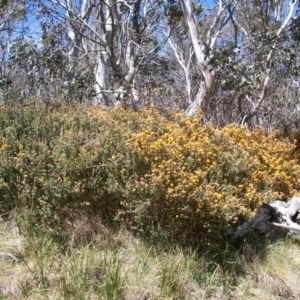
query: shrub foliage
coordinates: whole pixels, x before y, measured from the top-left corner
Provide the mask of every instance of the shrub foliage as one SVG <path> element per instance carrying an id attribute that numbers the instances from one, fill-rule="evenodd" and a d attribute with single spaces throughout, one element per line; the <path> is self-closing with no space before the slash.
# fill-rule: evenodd
<path id="1" fill-rule="evenodd" d="M 263 128 L 249 132 L 243 127 L 230 125 L 218 130 L 210 124 L 201 125 L 201 115 L 190 119 L 181 117 L 179 113 L 173 113 L 166 117 L 151 108 L 136 112 L 119 108 L 108 110 L 82 107 L 78 105 L 49 108 L 35 105 L 25 107 L 7 106 L 0 108 L 0 208 L 2 214 L 13 211 L 30 213 L 32 225 L 64 231 L 64 223 L 71 210 L 86 210 L 91 214 L 98 214 L 101 221 L 111 225 L 122 224 L 138 233 L 151 236 L 159 229 L 183 243 L 200 243 L 204 245 L 226 237 L 229 228 L 251 218 L 255 209 L 265 201 L 292 196 L 300 189 L 300 169 L 294 143 L 275 134 L 265 135 Z"/>

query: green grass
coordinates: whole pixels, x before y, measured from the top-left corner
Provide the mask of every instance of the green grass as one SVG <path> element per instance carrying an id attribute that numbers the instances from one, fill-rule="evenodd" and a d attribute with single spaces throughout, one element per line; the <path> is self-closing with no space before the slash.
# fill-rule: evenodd
<path id="1" fill-rule="evenodd" d="M 300 249 L 296 238 L 278 242 L 269 245 L 264 255 L 253 252 L 251 258 L 246 260 L 244 254 L 240 252 L 231 253 L 232 260 L 220 265 L 208 253 L 204 254 L 199 250 L 184 249 L 170 245 L 169 249 L 151 245 L 135 237 L 127 231 L 122 229 L 117 232 L 113 233 L 108 230 L 95 234 L 86 241 L 83 236 L 79 236 L 79 229 L 70 231 L 68 235 L 58 237 L 49 233 L 20 235 L 16 226 L 13 221 L 1 223 L 0 228 L 0 294 L 0 299 L 101 299 L 105 300 L 122 299 L 128 300 L 139 299 L 219 299 L 259 299 L 291 299 L 300 297 L 300 289 L 298 284 L 300 279 Z"/>

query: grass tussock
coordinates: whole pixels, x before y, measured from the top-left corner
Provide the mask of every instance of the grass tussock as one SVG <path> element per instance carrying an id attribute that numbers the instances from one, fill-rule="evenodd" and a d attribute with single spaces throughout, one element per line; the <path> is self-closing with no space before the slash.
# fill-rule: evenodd
<path id="1" fill-rule="evenodd" d="M 21 238 L 8 230 L 5 223 L 1 223 L 1 253 L 7 253 L 1 256 L 0 293 L 0 299 L 101 299 L 105 300 L 120 299 L 128 300 L 141 299 L 184 299 L 188 300 L 197 299 L 259 299 L 296 299 L 300 297 L 300 290 L 298 285 L 300 278 L 300 249 L 298 244 L 290 240 L 282 241 L 269 246 L 264 257 L 254 253 L 251 260 L 244 263 L 242 268 L 237 262 L 229 267 L 225 264 L 218 264 L 209 255 L 183 248 L 170 246 L 169 250 L 152 246 L 134 236 L 126 230 L 121 230 L 116 233 L 97 233 L 87 242 L 83 240 L 81 236 L 77 238 L 73 235 L 66 236 L 62 239 L 48 234 L 34 235 L 29 235 L 25 238 Z M 18 248 L 10 246 L 18 240 Z M 241 261 L 242 254 L 236 253 Z"/>
<path id="2" fill-rule="evenodd" d="M 20 295 L 22 290 L 22 285 L 27 284 L 26 282 L 32 276 L 27 273 L 24 265 L 20 264 L 20 262 L 25 255 L 28 248 L 27 242 L 25 238 L 20 236 L 19 231 L 14 222 L 1 222 L 0 218 L 0 268 L 1 272 L 0 279 L 0 295 L 7 297 L 13 295 Z"/>
<path id="3" fill-rule="evenodd" d="M 261 299 L 271 299 L 268 295 L 272 295 L 272 299 L 295 299 L 299 298 L 300 292 L 299 284 L 300 280 L 300 250 L 299 245 L 295 244 L 291 239 L 286 241 L 282 241 L 268 247 L 266 255 L 263 259 L 256 257 L 254 264 L 254 268 L 250 270 L 248 276 L 246 276 L 244 284 L 248 284 L 249 288 L 248 292 L 256 294 L 259 290 L 266 297 Z"/>
<path id="4" fill-rule="evenodd" d="M 20 255 L 24 255 L 25 253 L 26 246 L 26 242 L 24 237 L 20 236 L 19 231 L 14 222 L 1 222 L 0 225 L 0 262 L 6 260 L 17 261 Z"/>

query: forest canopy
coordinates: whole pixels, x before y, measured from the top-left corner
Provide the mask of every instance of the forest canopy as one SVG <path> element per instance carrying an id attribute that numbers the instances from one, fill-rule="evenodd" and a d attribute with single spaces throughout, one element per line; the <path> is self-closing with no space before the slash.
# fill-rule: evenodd
<path id="1" fill-rule="evenodd" d="M 173 0 L 159 1 L 153 0 L 123 1 L 109 0 L 102 1 L 90 0 L 29 0 L 17 1 L 12 0 L 0 2 L 0 103 L 11 101 L 26 103 L 31 99 L 49 104 L 55 101 L 71 102 L 87 102 L 97 105 L 113 107 L 120 104 L 126 107 L 142 107 L 151 103 L 161 111 L 168 109 L 181 109 L 187 116 L 191 116 L 198 110 L 202 110 L 208 120 L 212 120 L 221 127 L 229 123 L 255 125 L 263 125 L 270 131 L 278 127 L 299 127 L 299 119 L 299 1 L 295 0 L 221 0 L 209 1 Z"/>

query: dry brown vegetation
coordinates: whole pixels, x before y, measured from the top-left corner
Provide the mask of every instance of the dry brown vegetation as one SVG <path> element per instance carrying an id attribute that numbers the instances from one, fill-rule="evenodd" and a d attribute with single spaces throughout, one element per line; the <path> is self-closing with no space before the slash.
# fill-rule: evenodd
<path id="1" fill-rule="evenodd" d="M 21 237 L 15 224 L 3 221 L 0 226 L 0 267 L 2 271 L 0 277 L 0 299 L 122 299 L 126 300 L 143 299 L 245 299 L 297 299 L 300 295 L 300 289 L 298 284 L 300 279 L 300 249 L 298 237 L 270 244 L 263 255 L 252 252 L 247 258 L 245 249 L 230 255 L 232 261 L 227 260 L 227 266 L 214 262 L 212 258 L 199 252 L 170 246 L 167 250 L 156 246 L 152 246 L 135 237 L 126 230 L 121 230 L 117 233 L 105 232 L 88 235 L 89 242 L 85 242 L 84 234 L 79 234 L 79 227 L 70 231 L 69 235 L 59 240 L 49 235 L 29 235 L 25 237 Z"/>

